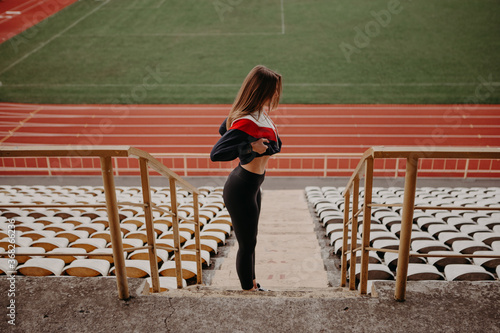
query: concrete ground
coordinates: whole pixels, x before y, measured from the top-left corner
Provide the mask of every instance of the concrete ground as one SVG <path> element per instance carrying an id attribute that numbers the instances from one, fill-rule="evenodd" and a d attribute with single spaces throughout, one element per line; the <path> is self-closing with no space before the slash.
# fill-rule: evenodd
<path id="1" fill-rule="evenodd" d="M 141 279 L 129 279 L 129 285 L 133 296 L 129 301 L 118 300 L 115 280 L 111 278 L 84 278 L 64 277 L 44 278 L 26 277 L 15 280 L 15 297 L 9 299 L 5 291 L 0 299 L 3 314 L 0 323 L 1 332 L 169 332 L 259 332 L 438 332 L 469 333 L 500 332 L 500 313 L 499 309 L 500 283 L 462 282 L 411 282 L 408 286 L 407 301 L 399 303 L 393 300 L 393 282 L 375 283 L 376 297 L 359 297 L 356 293 L 336 288 L 258 293 L 203 288 L 170 292 L 158 295 L 142 295 L 146 282 Z M 10 325 L 5 314 L 10 299 L 15 299 L 16 313 L 14 326 Z M 8 291 L 10 284 L 6 278 L 0 278 L 0 290 Z"/>

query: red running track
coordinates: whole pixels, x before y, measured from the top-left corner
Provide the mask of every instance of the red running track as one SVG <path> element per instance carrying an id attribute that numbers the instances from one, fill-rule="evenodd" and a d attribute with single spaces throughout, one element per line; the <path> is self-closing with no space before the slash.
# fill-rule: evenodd
<path id="1" fill-rule="evenodd" d="M 23 32 L 38 23 L 46 19 L 52 15 L 78 0 L 4 0 L 0 2 L 0 44 L 15 36 Z M 22 40 L 13 40 L 14 43 L 22 43 Z M 30 36 L 25 36 L 24 38 L 31 38 L 31 33 Z"/>
<path id="2" fill-rule="evenodd" d="M 500 105 L 465 106 L 461 105 L 283 105 L 271 115 L 277 125 L 284 144 L 282 153 L 340 153 L 344 154 L 361 153 L 370 147 L 379 145 L 432 146 L 467 146 L 500 147 Z M 208 154 L 219 137 L 218 127 L 227 115 L 230 105 L 35 105 L 0 103 L 0 145 L 28 145 L 49 144 L 82 146 L 95 145 L 127 145 L 136 147 L 154 154 L 191 153 Z M 500 161 L 472 161 L 469 167 L 476 171 L 475 176 L 500 176 Z M 337 160 L 338 175 L 348 176 L 359 159 Z M 209 162 L 205 156 L 203 163 L 191 161 L 188 168 L 211 169 L 220 169 L 221 164 Z M 463 168 L 465 161 L 448 162 L 434 161 L 432 167 L 446 169 Z M 304 161 L 300 164 L 295 161 L 296 168 L 321 168 L 318 162 Z M 389 170 L 395 166 L 395 161 L 380 166 Z M 13 163 L 4 160 L 2 166 L 13 167 Z M 198 174 L 212 174 L 205 169 Z M 441 176 L 445 174 L 432 173 Z"/>

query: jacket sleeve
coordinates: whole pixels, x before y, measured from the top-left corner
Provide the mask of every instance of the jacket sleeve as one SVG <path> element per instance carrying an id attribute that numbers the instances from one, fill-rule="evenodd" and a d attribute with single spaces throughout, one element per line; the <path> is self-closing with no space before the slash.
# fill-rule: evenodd
<path id="1" fill-rule="evenodd" d="M 222 136 L 214 146 L 211 152 L 210 157 L 212 161 L 230 161 L 239 158 L 242 165 L 246 164 L 252 161 L 258 154 L 252 150 L 251 142 L 258 140 L 238 129 L 231 129 L 227 130 L 224 121 L 219 130 L 219 131 Z"/>

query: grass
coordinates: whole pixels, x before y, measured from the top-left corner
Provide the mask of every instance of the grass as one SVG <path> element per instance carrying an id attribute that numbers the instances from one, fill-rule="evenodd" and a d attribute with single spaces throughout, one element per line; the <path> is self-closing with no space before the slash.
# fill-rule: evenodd
<path id="1" fill-rule="evenodd" d="M 283 14 L 280 0 L 111 0 L 107 1 L 81 0 L 14 38 L 0 45 L 0 101 L 38 103 L 231 103 L 245 75 L 255 64 L 264 64 L 280 72 L 284 78 L 283 103 L 500 103 L 500 38 L 500 3 L 496 0 L 418 0 L 360 0 L 355 3 L 347 0 L 283 0 Z M 378 23 L 372 13 L 386 13 L 382 23 Z M 356 29 L 367 32 L 371 35 L 363 38 Z"/>

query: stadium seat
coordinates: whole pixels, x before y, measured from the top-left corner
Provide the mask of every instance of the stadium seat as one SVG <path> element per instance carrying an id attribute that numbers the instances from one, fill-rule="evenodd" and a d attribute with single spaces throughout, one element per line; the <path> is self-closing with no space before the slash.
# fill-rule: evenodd
<path id="1" fill-rule="evenodd" d="M 226 238 L 224 233 L 223 232 L 209 231 L 201 231 L 200 234 L 200 238 L 203 239 L 210 239 L 215 241 L 220 245 L 225 245 Z"/>
<path id="2" fill-rule="evenodd" d="M 74 227 L 84 224 L 89 224 L 91 221 L 92 220 L 88 217 L 84 217 L 78 216 L 80 217 L 69 217 L 63 220 L 62 222 L 65 223 L 70 223 L 74 225 L 76 226 Z"/>
<path id="3" fill-rule="evenodd" d="M 184 231 L 179 231 L 179 235 L 180 241 L 181 244 L 185 243 L 187 240 L 191 239 L 191 233 Z M 173 231 L 167 231 L 160 236 L 160 239 L 173 239 Z"/>
<path id="4" fill-rule="evenodd" d="M 217 241 L 210 239 L 200 239 L 200 241 L 201 249 L 210 252 L 208 253 L 213 253 L 217 254 L 217 250 L 218 246 Z M 190 239 L 184 244 L 183 249 L 195 249 L 196 247 L 195 241 L 194 239 Z"/>
<path id="5" fill-rule="evenodd" d="M 63 273 L 73 276 L 84 277 L 107 276 L 109 272 L 110 268 L 110 264 L 107 260 L 99 259 L 80 259 L 72 262 L 71 264 L 64 268 Z"/>
<path id="6" fill-rule="evenodd" d="M 384 254 L 384 262 L 392 271 L 396 271 L 397 265 L 399 254 L 397 253 L 387 252 L 385 253 Z M 425 264 L 426 262 L 425 258 L 420 257 L 410 256 L 409 259 L 409 263 L 418 264 Z M 409 252 L 414 254 L 417 253 L 413 251 Z"/>
<path id="7" fill-rule="evenodd" d="M 445 251 L 451 249 L 442 242 L 437 240 L 416 240 L 411 243 L 411 248 L 415 251 L 419 253 L 427 253 L 431 251 Z"/>
<path id="8" fill-rule="evenodd" d="M 377 240 L 373 242 L 372 247 L 382 249 L 387 249 L 398 250 L 399 248 L 400 243 L 399 239 L 380 239 L 382 240 Z M 383 255 L 383 253 L 379 253 L 379 255 Z"/>
<path id="9" fill-rule="evenodd" d="M 75 226 L 74 230 L 84 231 L 88 232 L 89 235 L 92 235 L 93 233 L 102 231 L 106 228 L 105 227 L 103 224 L 97 223 L 90 223 L 86 224 L 82 224 Z"/>
<path id="10" fill-rule="evenodd" d="M 182 249 L 181 252 L 181 260 L 184 261 L 196 261 L 196 252 L 197 251 L 193 250 Z M 202 264 L 204 264 L 208 266 L 210 266 L 210 255 L 209 251 L 201 250 L 201 254 Z M 172 258 L 172 261 L 175 257 L 175 254 Z"/>
<path id="11" fill-rule="evenodd" d="M 146 243 L 148 238 L 146 230 L 140 230 L 136 231 L 127 233 L 124 237 L 126 239 L 139 239 L 144 243 Z M 157 235 L 155 231 L 153 236 L 156 240 Z"/>
<path id="12" fill-rule="evenodd" d="M 446 222 L 439 218 L 421 218 L 417 220 L 417 224 L 419 227 L 421 229 L 425 231 L 426 230 L 432 225 L 446 225 Z"/>
<path id="13" fill-rule="evenodd" d="M 478 225 L 487 227 L 490 229 L 491 229 L 495 226 L 499 226 L 500 224 L 500 217 L 495 217 L 492 215 L 491 217 L 487 218 L 480 218 L 476 221 Z"/>
<path id="14" fill-rule="evenodd" d="M 440 273 L 436 267 L 428 264 L 410 263 L 408 266 L 407 281 L 430 280 L 446 280 L 442 273 Z"/>
<path id="15" fill-rule="evenodd" d="M 397 240 L 399 241 L 397 237 L 392 233 L 386 230 L 387 231 L 370 231 L 370 240 L 372 244 L 376 241 L 379 240 Z"/>
<path id="16" fill-rule="evenodd" d="M 43 216 L 45 217 L 40 217 L 36 218 L 35 222 L 38 223 L 44 224 L 45 226 L 53 224 L 57 224 L 62 223 L 63 219 L 59 217 L 49 216 Z"/>
<path id="17" fill-rule="evenodd" d="M 467 225 L 471 225 L 473 226 L 477 224 L 472 220 L 467 218 L 459 217 L 453 217 L 448 219 L 447 220 L 447 224 L 452 226 L 456 228 L 456 229 L 460 229 L 463 226 Z"/>
<path id="18" fill-rule="evenodd" d="M 455 241 L 464 240 L 472 240 L 472 237 L 464 233 L 458 232 L 443 232 L 439 234 L 438 239 L 442 242 L 449 246 L 453 246 L 452 245 Z"/>
<path id="19" fill-rule="evenodd" d="M 67 247 L 69 243 L 68 239 L 60 237 L 54 237 L 50 238 L 41 238 L 37 240 L 30 244 L 30 247 L 41 247 L 45 249 L 48 252 L 57 248 L 65 248 Z"/>
<path id="20" fill-rule="evenodd" d="M 91 252 L 97 249 L 100 249 L 105 248 L 107 242 L 103 239 L 99 238 L 89 238 L 85 239 L 77 239 L 75 242 L 71 243 L 69 247 L 74 248 L 81 248 L 85 249 L 87 253 Z"/>
<path id="21" fill-rule="evenodd" d="M 494 280 L 494 275 L 486 271 L 486 269 L 480 266 L 476 265 L 447 265 L 444 270 L 445 276 L 448 281 L 464 281 L 462 280 L 471 281 Z"/>
<path id="22" fill-rule="evenodd" d="M 468 234 L 469 236 L 473 236 L 475 233 L 480 232 L 488 232 L 491 230 L 485 226 L 475 225 L 463 225 L 460 229 L 461 232 L 464 233 Z"/>
<path id="23" fill-rule="evenodd" d="M 113 264 L 114 263 L 113 252 L 112 248 L 98 248 L 88 253 L 88 259 L 101 259 L 106 260 L 111 264 Z M 103 256 L 93 255 L 94 254 L 108 254 L 107 256 Z"/>
<path id="24" fill-rule="evenodd" d="M 160 292 L 164 292 L 177 289 L 177 281 L 176 277 L 164 276 L 160 276 L 159 278 L 160 288 Z M 149 286 L 149 290 L 151 293 L 153 292 L 152 285 L 151 277 L 148 277 L 145 279 Z M 183 279 L 182 282 L 183 288 L 187 287 L 187 284 L 185 279 Z"/>
<path id="25" fill-rule="evenodd" d="M 462 240 L 458 241 L 455 241 L 452 246 L 453 250 L 464 254 L 471 254 L 477 251 L 486 251 L 491 250 L 491 248 L 483 243 L 475 240 Z"/>
<path id="26" fill-rule="evenodd" d="M 493 242 L 498 241 L 500 241 L 500 233 L 493 232 L 489 231 L 490 232 L 478 232 L 474 234 L 473 238 L 477 241 L 482 242 L 485 244 L 490 246 Z"/>
<path id="27" fill-rule="evenodd" d="M 122 239 L 122 245 L 124 249 L 127 248 L 139 247 L 144 245 L 144 243 L 141 239 L 135 238 L 126 238 Z M 107 244 L 107 247 L 112 248 L 112 244 L 111 242 Z"/>
<path id="28" fill-rule="evenodd" d="M 35 231 L 28 231 L 20 233 L 20 236 L 24 237 L 28 237 L 32 239 L 34 241 L 38 240 L 41 238 L 51 238 L 56 237 L 56 233 L 54 231 L 46 230 L 37 230 Z"/>
<path id="29" fill-rule="evenodd" d="M 368 280 L 392 280 L 394 279 L 394 275 L 385 264 L 369 264 L 368 267 Z M 361 269 L 361 264 L 356 264 L 356 280 L 360 281 L 359 280 Z"/>
<path id="30" fill-rule="evenodd" d="M 156 245 L 159 246 L 167 246 L 173 248 L 174 248 L 174 243 L 173 239 L 159 239 L 157 240 L 156 241 Z M 167 250 L 169 253 L 173 251 L 174 250 Z"/>
<path id="31" fill-rule="evenodd" d="M 428 232 L 417 230 L 412 230 L 411 237 L 411 241 L 420 240 L 435 240 Z"/>
<path id="32" fill-rule="evenodd" d="M 500 267 L 500 258 L 480 258 L 475 257 L 473 260 L 474 264 L 481 266 L 485 268 L 489 271 L 494 272 L 499 265 Z M 486 255 L 499 255 L 500 257 L 500 251 L 477 251 L 472 254 L 477 255 L 483 254 Z"/>
<path id="33" fill-rule="evenodd" d="M 87 253 L 85 249 L 79 248 L 57 248 L 53 250 L 48 252 L 49 253 L 59 253 L 70 254 L 74 254 L 74 256 L 51 256 L 51 258 L 57 258 L 62 260 L 67 264 L 68 264 L 74 261 L 74 260 L 83 259 L 85 258 Z"/>
<path id="34" fill-rule="evenodd" d="M 460 257 L 428 257 L 427 259 L 429 263 L 430 264 L 434 265 L 438 270 L 443 271 L 444 269 L 447 265 L 464 264 L 469 264 L 471 263 L 469 259 L 468 258 Z M 448 255 L 459 254 L 461 253 L 450 251 L 430 251 L 429 254 L 443 254 Z"/>
<path id="35" fill-rule="evenodd" d="M 391 233 L 392 233 L 398 237 L 400 237 L 401 228 L 401 224 L 392 224 L 390 228 Z M 421 232 L 421 229 L 416 224 L 412 224 L 412 234 L 415 232 Z"/>
<path id="36" fill-rule="evenodd" d="M 46 226 L 42 223 L 36 223 L 32 222 L 30 223 L 26 223 L 16 224 L 16 231 L 19 232 L 35 231 L 39 231 L 43 230 Z"/>
<path id="37" fill-rule="evenodd" d="M 182 261 L 181 265 L 182 267 L 182 278 L 186 280 L 196 276 L 197 272 L 197 268 L 196 263 L 195 261 Z M 158 273 L 162 276 L 167 276 L 174 277 L 176 276 L 175 267 L 175 261 L 168 261 L 164 263 Z"/>
<path id="38" fill-rule="evenodd" d="M 89 234 L 88 231 L 82 230 L 70 230 L 68 231 L 61 231 L 57 233 L 56 233 L 55 237 L 62 237 L 68 239 L 69 242 L 74 242 L 78 239 L 83 239 L 88 238 Z"/>
<path id="39" fill-rule="evenodd" d="M 210 231 L 225 232 L 223 233 L 227 236 L 225 237 L 229 237 L 231 233 L 231 226 L 227 224 L 216 223 L 210 222 L 212 223 L 207 224 L 203 227 L 202 231 Z"/>
<path id="40" fill-rule="evenodd" d="M 141 250 L 136 250 L 132 252 L 128 255 L 128 259 L 133 260 L 149 260 L 149 250 L 147 249 L 139 249 Z M 157 262 L 166 262 L 169 258 L 169 252 L 165 250 L 161 249 L 156 249 Z"/>
<path id="41" fill-rule="evenodd" d="M 127 277 L 132 278 L 143 278 L 149 276 L 150 276 L 150 265 L 149 260 L 127 260 L 129 259 L 125 260 L 126 271 Z M 110 271 L 109 273 L 113 275 L 115 275 L 115 267 L 113 267 Z"/>
<path id="42" fill-rule="evenodd" d="M 375 263 L 380 264 L 381 262 L 381 260 L 374 252 L 370 251 L 368 252 L 369 256 L 369 263 Z M 361 263 L 361 253 L 362 252 L 358 251 L 356 253 L 356 264 Z M 346 255 L 346 260 L 348 265 L 350 266 L 351 254 L 349 251 Z"/>
<path id="43" fill-rule="evenodd" d="M 89 237 L 92 238 L 101 238 L 105 240 L 106 240 L 107 243 L 110 243 L 111 241 L 111 235 L 109 230 L 105 230 L 103 231 L 95 232 Z M 121 235 L 122 239 L 123 239 L 123 234 Z"/>
<path id="44" fill-rule="evenodd" d="M 427 232 L 437 239 L 440 233 L 445 232 L 460 232 L 455 227 L 447 225 L 448 224 L 434 224 L 429 226 Z"/>
<path id="45" fill-rule="evenodd" d="M 338 255 L 340 255 L 343 250 L 343 242 L 342 238 L 337 240 L 332 244 L 329 244 L 334 246 L 334 252 Z M 362 241 L 359 237 L 356 242 L 356 246 L 354 248 L 360 247 L 362 243 Z M 350 250 L 351 246 L 351 240 L 350 237 L 347 243 L 348 246 L 346 250 L 344 251 Z"/>
<path id="46" fill-rule="evenodd" d="M 61 275 L 61 273 L 65 265 L 64 261 L 60 259 L 46 258 L 33 258 L 35 259 L 30 259 L 23 264 L 17 267 L 17 271 L 21 274 L 27 276 L 48 276 L 53 275 L 57 276 Z"/>
<path id="47" fill-rule="evenodd" d="M 15 273 L 17 267 L 20 262 L 16 261 L 18 260 L 14 260 L 7 258 L 0 258 L 0 275 L 5 275 Z"/>
<path id="48" fill-rule="evenodd" d="M 20 264 L 24 263 L 28 260 L 32 258 L 41 258 L 37 256 L 27 256 L 22 254 L 31 253 L 44 253 L 46 252 L 44 248 L 40 247 L 18 247 L 14 250 L 16 251 L 15 260 Z"/>

